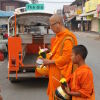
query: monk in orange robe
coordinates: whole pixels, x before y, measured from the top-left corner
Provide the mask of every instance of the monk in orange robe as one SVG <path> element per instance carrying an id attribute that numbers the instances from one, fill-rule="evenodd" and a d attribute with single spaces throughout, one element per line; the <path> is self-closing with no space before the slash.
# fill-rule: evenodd
<path id="1" fill-rule="evenodd" d="M 72 50 L 73 46 L 74 45 L 72 44 L 77 45 L 77 40 L 75 35 L 67 29 L 64 27 L 63 22 L 63 18 L 60 16 L 56 14 L 55 13 L 52 17 L 51 15 L 50 22 L 50 28 L 54 31 L 52 32 L 56 33 L 56 38 L 54 42 L 50 53 L 47 54 L 47 59 L 43 59 L 43 61 L 44 65 L 48 65 L 49 71 L 49 78 L 48 89 L 47 93 L 49 96 L 49 100 L 54 100 L 54 94 L 57 87 L 60 86 L 59 79 L 60 81 L 61 77 L 68 77 L 71 73 L 72 68 L 71 55 Z M 69 38 L 67 39 L 64 38 L 67 37 L 67 36 L 72 38 L 72 40 Z M 63 47 L 62 45 L 63 42 Z M 63 40 L 65 39 L 65 41 Z M 74 44 L 73 42 L 74 40 Z M 67 75 L 66 73 L 67 71 Z"/>
<path id="2" fill-rule="evenodd" d="M 89 66 L 85 64 L 85 59 L 88 53 L 88 52 L 85 46 L 81 45 L 77 45 L 79 46 L 75 46 L 72 50 L 72 60 L 73 64 L 78 64 L 78 67 L 72 75 L 70 75 L 68 82 L 70 84 L 68 84 L 71 90 L 68 90 L 68 88 L 65 88 L 65 90 L 67 93 L 68 94 L 72 96 L 72 100 L 95 100 L 94 88 L 93 79 L 93 75 L 92 70 L 88 67 Z"/>

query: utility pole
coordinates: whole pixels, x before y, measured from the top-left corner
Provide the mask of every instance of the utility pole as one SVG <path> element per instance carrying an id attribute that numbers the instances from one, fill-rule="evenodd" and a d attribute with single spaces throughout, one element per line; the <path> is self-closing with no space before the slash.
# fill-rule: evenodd
<path id="1" fill-rule="evenodd" d="M 83 31 L 83 24 L 84 26 L 83 21 L 83 17 L 82 15 L 81 22 L 81 31 Z M 82 7 L 82 11 L 83 13 L 84 1 L 85 0 L 81 0 Z"/>

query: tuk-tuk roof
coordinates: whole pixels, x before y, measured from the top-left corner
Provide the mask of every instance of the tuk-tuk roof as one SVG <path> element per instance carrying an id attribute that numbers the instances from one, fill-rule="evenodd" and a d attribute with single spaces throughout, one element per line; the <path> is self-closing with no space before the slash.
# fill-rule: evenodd
<path id="1" fill-rule="evenodd" d="M 50 13 L 46 11 L 25 11 L 27 12 L 23 12 L 19 14 L 16 14 L 16 20 L 17 24 L 30 25 L 35 25 L 37 23 L 41 23 L 45 25 L 49 25 L 49 20 L 50 16 L 54 13 Z M 10 17 L 9 22 L 14 22 L 15 16 L 11 16 L 13 17 Z"/>

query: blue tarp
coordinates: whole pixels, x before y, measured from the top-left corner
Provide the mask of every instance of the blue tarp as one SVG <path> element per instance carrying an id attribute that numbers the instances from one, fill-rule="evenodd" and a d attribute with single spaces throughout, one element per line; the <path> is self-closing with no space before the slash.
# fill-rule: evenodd
<path id="1" fill-rule="evenodd" d="M 0 17 L 9 17 L 15 14 L 14 13 L 13 11 L 12 11 L 0 11 Z"/>

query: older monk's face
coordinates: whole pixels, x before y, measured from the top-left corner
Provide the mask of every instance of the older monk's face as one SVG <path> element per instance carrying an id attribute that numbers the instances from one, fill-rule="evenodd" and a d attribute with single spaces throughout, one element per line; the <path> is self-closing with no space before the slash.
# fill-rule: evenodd
<path id="1" fill-rule="evenodd" d="M 53 31 L 55 33 L 59 33 L 60 31 L 60 22 L 58 21 L 54 18 L 50 18 L 50 27 Z"/>

